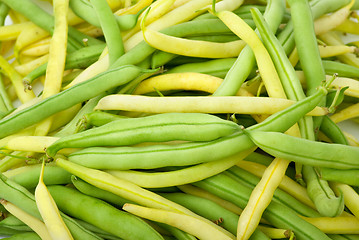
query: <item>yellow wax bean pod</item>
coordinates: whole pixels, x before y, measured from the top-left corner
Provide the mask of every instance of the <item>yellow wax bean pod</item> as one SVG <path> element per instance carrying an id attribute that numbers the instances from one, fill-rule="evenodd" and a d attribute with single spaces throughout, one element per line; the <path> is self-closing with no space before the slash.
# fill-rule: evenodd
<path id="1" fill-rule="evenodd" d="M 156 91 L 156 90 L 161 92 L 165 91 L 174 90 L 185 90 L 200 91 L 207 92 L 213 94 L 223 81 L 223 79 L 211 75 L 193 72 L 184 72 L 182 73 L 175 73 L 163 74 L 152 77 L 145 80 L 140 83 L 136 88 L 133 93 L 135 95 L 140 95 Z M 239 90 L 236 95 L 241 96 L 250 96 L 257 92 L 260 83 L 261 82 L 257 81 L 250 84 L 244 83 Z"/>
<path id="2" fill-rule="evenodd" d="M 69 10 L 69 0 L 54 0 L 53 3 L 54 16 L 55 22 L 54 31 L 50 42 L 49 55 L 46 71 L 44 86 L 42 94 L 42 98 L 44 99 L 56 94 L 61 91 L 62 80 L 64 72 L 66 58 L 67 46 L 68 27 L 67 14 Z M 34 134 L 42 136 L 46 135 L 50 130 L 53 120 L 52 116 L 40 122 L 37 126 Z"/>
<path id="3" fill-rule="evenodd" d="M 238 215 L 242 214 L 242 209 L 240 208 L 236 205 L 217 196 L 212 194 L 207 191 L 189 184 L 185 184 L 187 185 L 183 185 L 177 186 L 180 190 L 188 194 L 189 194 L 207 199 L 212 201 L 216 203 L 226 209 Z"/>
<path id="4" fill-rule="evenodd" d="M 88 168 L 74 163 L 66 160 L 62 158 L 56 158 L 56 164 L 74 175 L 79 177 L 90 184 L 123 197 L 127 199 L 142 205 L 145 206 L 151 207 L 183 213 L 189 215 L 198 216 L 186 208 L 180 205 L 166 199 L 155 193 L 140 187 L 128 181 L 121 179 L 115 177 L 103 171 Z"/>
<path id="5" fill-rule="evenodd" d="M 243 40 L 237 40 L 229 42 L 221 43 L 205 41 L 197 40 L 193 40 L 182 38 L 175 37 L 171 36 L 152 30 L 148 28 L 142 27 L 143 35 L 146 42 L 151 46 L 162 51 L 180 55 L 193 57 L 212 58 L 225 58 L 234 57 L 238 56 L 241 51 L 246 45 Z"/>
<path id="6" fill-rule="evenodd" d="M 355 53 L 358 51 L 356 47 L 352 46 L 340 45 L 335 46 L 325 45 L 318 45 L 319 52 L 321 57 L 323 58 L 334 57 L 340 55 L 342 55 L 348 53 Z M 292 66 L 294 66 L 298 63 L 299 59 L 297 48 L 294 48 L 289 57 L 290 63 L 291 61 Z"/>
<path id="7" fill-rule="evenodd" d="M 314 25 L 315 33 L 318 35 L 325 33 L 341 25 L 348 17 L 351 13 L 351 8 L 355 2 L 355 0 L 351 0 L 351 2 L 347 5 L 333 13 L 329 15 L 326 15 L 316 20 L 315 19 Z"/>
<path id="8" fill-rule="evenodd" d="M 341 23 L 343 24 L 341 24 L 335 28 L 335 30 L 340 31 L 345 33 L 354 34 L 358 35 L 359 33 L 359 23 L 357 21 L 349 19 L 344 19 L 346 20 Z"/>
<path id="9" fill-rule="evenodd" d="M 342 109 L 338 112 L 337 112 L 330 116 L 331 120 L 332 120 L 336 123 L 344 121 L 352 118 L 359 117 L 359 103 L 358 103 L 351 105 L 343 109 Z"/>
<path id="10" fill-rule="evenodd" d="M 258 228 L 260 230 L 265 234 L 271 239 L 278 239 L 289 238 L 294 234 L 291 230 L 287 229 L 283 229 L 273 228 L 261 225 L 259 225 Z"/>
<path id="11" fill-rule="evenodd" d="M 42 218 L 51 237 L 51 239 L 56 240 L 56 239 L 61 240 L 73 239 L 71 234 L 63 220 L 60 214 L 55 202 L 51 196 L 46 186 L 43 181 L 43 177 L 45 165 L 43 161 L 38 185 L 36 186 L 34 196 L 35 194 L 35 201 Z"/>
<path id="12" fill-rule="evenodd" d="M 351 134 L 345 131 L 343 131 L 344 134 L 348 141 L 349 145 L 359 147 L 359 140 L 357 139 Z"/>
<path id="13" fill-rule="evenodd" d="M 327 234 L 359 234 L 359 219 L 353 216 L 338 216 L 336 217 L 317 217 L 315 218 L 301 217 L 305 220 L 318 228 L 323 232 Z"/>
<path id="14" fill-rule="evenodd" d="M 186 184 L 202 180 L 209 177 L 217 174 L 224 171 L 233 166 L 251 153 L 255 150 L 255 148 L 245 151 L 217 161 L 205 163 L 200 164 L 186 168 L 174 171 L 164 172 L 159 172 L 149 173 L 129 170 L 125 171 L 117 170 L 108 170 L 107 172 L 119 178 L 127 180 L 136 184 L 142 187 L 148 188 L 152 188 L 174 186 Z"/>
<path id="15" fill-rule="evenodd" d="M 47 54 L 40 57 L 36 58 L 32 61 L 16 66 L 15 67 L 16 71 L 22 75 L 23 76 L 25 76 L 38 67 L 48 62 L 49 55 Z"/>
<path id="16" fill-rule="evenodd" d="M 171 6 L 171 10 L 172 10 L 179 7 L 180 6 L 181 6 L 186 3 L 192 0 L 175 0 L 175 1 L 172 7 Z"/>
<path id="17" fill-rule="evenodd" d="M 0 202 L 4 207 L 7 211 L 20 220 L 28 226 L 35 232 L 37 233 L 40 238 L 45 240 L 50 239 L 48 240 L 52 239 L 44 223 L 38 219 L 39 218 L 34 217 L 15 205 L 3 199 Z"/>
<path id="18" fill-rule="evenodd" d="M 261 41 L 253 29 L 238 16 L 232 12 L 228 11 L 222 11 L 215 14 L 231 29 L 231 31 L 235 34 L 242 39 L 250 46 L 253 51 L 257 61 L 258 68 L 267 91 L 268 95 L 271 97 L 282 98 L 286 98 L 286 96 L 277 73 L 274 66 L 269 54 Z"/>
<path id="19" fill-rule="evenodd" d="M 319 38 L 327 44 L 330 45 L 344 45 L 343 41 L 338 37 L 337 33 L 333 32 L 329 32 L 319 35 Z M 359 58 L 353 53 L 348 53 L 341 55 L 337 56 L 338 59 L 343 62 L 351 65 L 357 67 L 359 67 Z"/>
<path id="20" fill-rule="evenodd" d="M 10 9 L 8 14 L 13 23 L 17 24 L 20 23 L 27 22 L 28 20 L 21 14 L 16 11 L 15 11 L 12 9 Z"/>
<path id="21" fill-rule="evenodd" d="M 279 189 L 280 188 L 293 196 L 298 200 L 311 207 L 315 210 L 315 207 L 312 201 L 309 197 L 305 188 L 301 185 L 289 177 L 288 176 L 284 176 L 279 185 Z M 266 166 L 262 165 L 258 163 L 246 161 L 242 161 L 238 163 L 237 162 L 237 166 L 259 177 L 262 177 L 263 173 L 265 172 Z"/>
<path id="22" fill-rule="evenodd" d="M 50 35 L 49 34 L 47 31 L 39 27 L 34 24 L 33 24 L 21 32 L 16 40 L 14 48 L 15 55 L 18 55 L 21 50 L 25 47 L 42 39 L 43 39 Z"/>
<path id="23" fill-rule="evenodd" d="M 355 190 L 350 186 L 346 184 L 335 182 L 331 182 L 331 185 L 336 193 L 337 194 L 338 194 L 342 193 L 344 196 L 344 200 L 345 206 L 349 209 L 351 213 L 356 216 L 357 219 L 359 219 L 359 196 Z"/>
<path id="24" fill-rule="evenodd" d="M 359 81 L 358 81 L 354 79 L 342 77 L 338 77 L 332 82 L 331 86 L 337 89 L 340 89 L 345 87 L 349 87 L 344 93 L 345 95 L 354 97 L 359 98 Z M 333 76 L 326 76 L 327 79 L 329 79 Z"/>
<path id="25" fill-rule="evenodd" d="M 153 1 L 154 0 L 140 0 L 134 5 L 125 7 L 125 8 L 120 9 L 115 12 L 116 15 L 136 14 L 138 12 L 142 9 L 150 5 Z"/>
<path id="26" fill-rule="evenodd" d="M 22 31 L 23 31 L 33 24 L 34 23 L 29 22 L 26 22 L 22 23 L 14 24 L 2 26 L 0 28 L 0 40 L 2 41 L 15 40 Z"/>
<path id="27" fill-rule="evenodd" d="M 227 96 L 201 96 L 189 97 L 152 97 L 137 95 L 116 94 L 106 96 L 100 100 L 95 109 L 100 110 L 119 110 L 139 112 L 154 113 L 177 112 L 190 112 L 213 113 L 230 113 L 253 114 L 272 114 L 281 110 L 295 103 L 295 101 L 279 98 L 257 97 Z M 313 116 L 313 115 L 320 116 L 328 114 L 327 108 L 317 107 L 307 114 Z"/>
<path id="28" fill-rule="evenodd" d="M 160 0 L 153 2 L 150 6 L 150 10 L 146 17 L 145 23 L 143 24 L 147 25 L 155 21 L 161 17 L 169 11 L 173 5 L 175 1 L 176 0 Z M 136 26 L 131 29 L 127 31 L 123 34 L 123 40 L 125 41 L 131 37 L 131 36 L 139 31 L 140 31 L 140 23 L 142 20 L 145 14 L 141 13 L 136 24 Z"/>
<path id="29" fill-rule="evenodd" d="M 109 66 L 109 57 L 107 53 L 103 58 L 101 58 L 97 61 L 91 65 L 82 72 L 72 81 L 67 85 L 63 88 L 66 89 L 67 89 L 79 83 L 87 80 L 95 76 L 100 73 L 105 71 Z"/>
<path id="30" fill-rule="evenodd" d="M 29 101 L 35 97 L 35 94 L 31 91 L 26 91 L 24 90 L 24 86 L 22 82 L 22 76 L 9 64 L 7 60 L 0 56 L 0 66 L 8 77 L 9 77 L 15 90 L 16 94 L 22 103 Z"/>
<path id="31" fill-rule="evenodd" d="M 58 137 L 46 136 L 21 136 L 10 139 L 4 147 L 5 149 L 12 150 L 30 152 L 34 152 L 45 153 L 46 148 L 48 147 L 57 140 L 59 139 Z M 80 149 L 76 149 L 68 148 L 66 149 L 60 150 L 59 153 L 67 155 L 79 150 Z"/>
<path id="32" fill-rule="evenodd" d="M 337 46 L 332 46 L 328 45 L 324 46 L 323 45 L 319 45 L 318 47 L 319 49 L 320 55 L 323 59 L 324 58 L 332 57 L 348 53 L 355 53 L 358 51 L 356 47 L 352 46 L 341 45 Z"/>
<path id="33" fill-rule="evenodd" d="M 235 236 L 225 230 L 221 230 L 221 227 L 220 227 L 207 219 L 195 217 L 175 212 L 152 208 L 144 207 L 138 205 L 126 203 L 122 208 L 124 210 L 140 217 L 159 222 L 164 223 L 182 230 L 200 239 L 219 239 L 223 240 L 230 239 L 235 239 Z"/>
<path id="34" fill-rule="evenodd" d="M 280 183 L 282 179 L 282 175 L 275 174 L 276 171 L 281 173 L 286 171 L 287 167 L 290 162 L 277 158 L 276 157 L 264 172 L 261 181 L 256 185 L 251 194 L 250 199 L 247 204 L 239 218 L 238 225 L 237 235 L 237 239 L 248 239 L 256 229 L 260 221 L 262 214 L 269 204 L 275 190 Z"/>
<path id="35" fill-rule="evenodd" d="M 192 0 L 178 7 L 167 13 L 157 20 L 147 26 L 154 31 L 158 31 L 170 26 L 183 22 L 190 20 L 202 13 L 203 12 L 198 10 L 212 3 L 212 0 Z M 131 49 L 135 46 L 141 41 L 143 40 L 143 36 L 142 32 L 138 32 L 126 41 L 124 43 L 125 50 L 127 51 Z"/>
<path id="36" fill-rule="evenodd" d="M 24 48 L 23 49 L 21 52 L 22 55 L 36 56 L 36 57 L 47 54 L 49 51 L 50 44 L 51 38 L 45 38 L 41 40 Z"/>

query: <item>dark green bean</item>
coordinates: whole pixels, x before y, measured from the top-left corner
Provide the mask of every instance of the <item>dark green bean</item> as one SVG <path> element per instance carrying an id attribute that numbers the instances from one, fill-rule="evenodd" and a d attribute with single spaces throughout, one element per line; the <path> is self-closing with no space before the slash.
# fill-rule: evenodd
<path id="1" fill-rule="evenodd" d="M 85 195 L 74 189 L 58 185 L 54 185 L 47 187 L 59 208 L 66 213 L 74 217 L 90 223 L 99 228 L 121 238 L 138 240 L 143 239 L 163 239 L 161 235 L 141 219 L 131 214 L 122 211 L 112 206 L 101 200 Z M 71 202 L 67 200 L 71 198 Z"/>
<path id="2" fill-rule="evenodd" d="M 301 240 L 306 239 L 319 240 L 317 239 L 325 240 L 323 239 L 329 240 L 329 238 L 321 231 L 301 218 L 291 209 L 281 204 L 272 201 L 263 213 L 263 218 L 270 222 L 274 226 L 278 228 L 288 229 L 292 229 L 297 239 Z M 236 181 L 224 172 L 215 176 L 206 179 L 199 182 L 194 183 L 194 185 L 235 204 L 240 208 L 244 208 L 248 202 L 252 189 Z"/>
<path id="3" fill-rule="evenodd" d="M 120 240 L 123 238 L 117 237 L 93 225 L 87 222 L 83 221 L 79 219 L 75 219 L 79 224 L 90 231 L 95 233 L 97 235 L 107 240 Z"/>
<path id="4" fill-rule="evenodd" d="M 23 231 L 20 231 L 13 229 L 0 226 L 0 234 L 3 236 L 10 236 L 15 235 L 21 233 L 23 233 Z"/>
<path id="5" fill-rule="evenodd" d="M 78 84 L 53 96 L 47 98 L 42 101 L 12 115 L 0 121 L 0 139 L 38 122 L 56 113 L 66 109 L 84 101 L 92 98 L 104 92 L 120 85 L 122 85 L 134 79 L 139 75 L 145 71 L 135 66 L 127 65 L 121 67 L 115 68 L 102 73 L 84 82 Z"/>

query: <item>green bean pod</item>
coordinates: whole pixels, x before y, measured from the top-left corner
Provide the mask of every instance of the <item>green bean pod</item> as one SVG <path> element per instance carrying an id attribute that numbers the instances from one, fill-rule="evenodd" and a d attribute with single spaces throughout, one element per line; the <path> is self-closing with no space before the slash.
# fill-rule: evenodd
<path id="1" fill-rule="evenodd" d="M 307 190 L 308 194 L 314 203 L 319 213 L 320 213 L 324 216 L 330 217 L 334 217 L 339 215 L 343 212 L 344 208 L 344 199 L 343 194 L 337 197 L 330 188 L 328 182 L 322 179 L 320 179 L 317 173 L 314 168 L 303 165 L 303 176 L 304 180 L 307 184 Z M 309 179 L 314 177 L 314 180 Z M 323 191 L 327 194 L 322 194 Z M 316 183 L 319 181 L 319 184 Z"/>
<path id="2" fill-rule="evenodd" d="M 353 168 L 355 169 L 359 168 L 359 148 L 351 146 L 339 144 L 332 144 L 308 140 L 299 138 L 276 132 L 250 131 L 245 131 L 246 133 L 259 148 L 276 157 L 282 158 L 312 166 L 326 167 L 330 168 L 347 169 Z"/>
<path id="3" fill-rule="evenodd" d="M 304 204 L 284 191 L 278 188 L 277 188 L 274 193 L 272 201 L 274 201 L 286 206 L 292 209 L 299 214 L 303 216 L 312 217 L 317 217 L 321 216 L 319 213 L 312 208 Z M 261 179 L 248 172 L 236 166 L 233 167 L 227 170 L 227 174 L 237 181 L 247 185 L 251 187 L 252 188 L 254 188 L 260 180 Z"/>
<path id="4" fill-rule="evenodd" d="M 31 215 L 39 219 L 42 219 L 36 204 L 34 195 L 25 188 L 11 180 L 7 178 L 2 174 L 0 176 L 0 197 L 14 204 Z M 71 218 L 61 212 L 61 216 L 68 227 L 74 239 L 79 240 L 85 239 L 98 240 L 102 239 L 91 232 L 87 230 L 81 226 Z"/>
<path id="5" fill-rule="evenodd" d="M 27 170 L 17 173 L 19 174 L 12 175 L 12 176 L 8 178 L 28 189 L 32 189 L 35 188 L 38 183 L 40 174 L 41 166 L 42 165 L 37 164 L 37 165 L 21 167 L 24 168 L 29 168 L 29 170 Z M 61 184 L 67 184 L 71 182 L 70 178 L 71 176 L 72 175 L 63 169 L 54 165 L 47 165 L 44 172 L 44 181 L 46 185 Z M 3 173 L 6 175 L 8 172 Z M 12 170 L 15 171 L 17 170 Z"/>
<path id="6" fill-rule="evenodd" d="M 272 201 L 263 213 L 263 218 L 270 222 L 274 227 L 285 229 L 292 229 L 297 239 L 302 240 L 306 239 L 309 240 L 317 240 L 319 239 L 326 240 L 330 239 L 321 231 L 301 218 L 291 209 L 281 204 Z M 245 207 L 249 199 L 252 189 L 238 182 L 229 176 L 225 172 L 196 183 L 194 185 L 235 204 L 236 205 L 241 208 Z"/>
<path id="7" fill-rule="evenodd" d="M 22 233 L 18 233 L 13 235 L 9 237 L 4 238 L 4 239 L 13 240 L 41 240 L 41 238 L 34 232 L 26 232 Z"/>
<path id="8" fill-rule="evenodd" d="M 184 206 L 194 212 L 212 221 L 218 221 L 218 224 L 233 234 L 236 234 L 237 230 L 237 224 L 239 217 L 238 215 L 222 207 L 210 200 L 206 199 L 196 196 L 188 194 L 182 193 L 166 193 L 161 195 L 168 199 Z M 250 239 L 252 240 L 257 239 L 269 239 L 264 233 L 259 230 L 256 230 Z"/>
<path id="9" fill-rule="evenodd" d="M 110 122 L 124 118 L 125 118 L 125 116 L 119 115 L 114 114 L 103 111 L 92 111 L 92 112 L 85 114 L 81 120 L 77 123 L 77 132 L 80 132 L 89 129 L 93 127 L 98 127 L 106 124 Z"/>
<path id="10" fill-rule="evenodd" d="M 53 96 L 47 98 L 38 103 L 31 106 L 20 111 L 1 120 L 0 121 L 0 138 L 2 138 L 34 124 L 56 113 L 66 109 L 84 101 L 92 98 L 106 91 L 118 86 L 126 83 L 134 79 L 139 75 L 144 72 L 144 70 L 135 66 L 130 65 L 126 65 L 121 67 L 115 68 L 102 73 L 84 82 L 78 84 Z"/>
<path id="11" fill-rule="evenodd" d="M 359 170 L 357 169 L 348 169 L 344 170 L 342 169 L 328 168 L 320 167 L 322 168 L 318 168 L 318 173 L 320 178 L 330 181 L 338 182 L 347 184 L 353 186 L 359 186 Z"/>
<path id="12" fill-rule="evenodd" d="M 74 189 L 58 185 L 48 186 L 48 188 L 51 194 L 59 208 L 66 213 L 74 217 L 90 223 L 99 228 L 124 239 L 132 239 L 136 240 L 145 239 L 163 239 L 161 235 L 141 219 L 120 210 L 98 199 L 85 195 Z M 71 202 L 67 200 L 71 198 Z"/>
<path id="13" fill-rule="evenodd" d="M 105 201 L 117 207 L 121 207 L 126 203 L 135 203 L 133 202 L 113 193 L 107 191 L 96 187 L 92 185 L 73 175 L 72 174 L 71 180 L 72 184 L 82 193 L 91 196 Z"/>
<path id="14" fill-rule="evenodd" d="M 90 147 L 73 153 L 68 156 L 69 161 L 91 168 L 102 169 L 116 169 L 120 170 L 137 169 L 150 169 L 168 166 L 186 166 L 206 162 L 218 160 L 253 147 L 253 144 L 242 132 L 210 141 L 182 143 L 173 145 L 164 145 L 160 144 L 140 147 L 115 147 L 111 148 L 101 147 Z"/>
<path id="15" fill-rule="evenodd" d="M 334 142 L 341 144 L 348 145 L 348 141 L 342 131 L 336 123 L 331 120 L 328 116 L 324 116 L 320 127 L 320 131 L 321 131 Z"/>
<path id="16" fill-rule="evenodd" d="M 98 45 L 94 45 L 81 48 L 67 55 L 65 65 L 65 69 L 85 68 L 89 66 L 98 60 L 98 59 L 105 47 L 105 44 L 96 44 Z M 23 78 L 24 83 L 29 84 L 31 84 L 34 80 L 43 75 L 46 73 L 47 63 L 45 63 L 32 71 L 27 75 Z"/>
<path id="17" fill-rule="evenodd" d="M 345 77 L 358 79 L 359 77 L 359 68 L 351 65 L 340 62 L 327 60 L 324 60 L 322 61 L 326 74 L 330 75 L 337 74 L 338 74 L 339 77 Z"/>
<path id="18" fill-rule="evenodd" d="M 32 231 L 32 229 L 20 220 L 14 216 L 12 215 L 7 215 L 6 218 L 0 221 L 0 226 L 3 227 L 16 230 L 19 231 Z"/>
<path id="19" fill-rule="evenodd" d="M 192 141 L 210 141 L 240 131 L 240 127 L 236 123 L 219 118 L 213 115 L 196 113 L 165 113 L 139 118 L 128 118 L 116 120 L 102 126 L 65 137 L 61 138 L 47 148 L 46 152 L 48 156 L 53 157 L 60 149 L 67 148 L 96 147 L 94 146 L 122 146 L 131 145 L 143 142 L 162 142 L 175 140 Z"/>

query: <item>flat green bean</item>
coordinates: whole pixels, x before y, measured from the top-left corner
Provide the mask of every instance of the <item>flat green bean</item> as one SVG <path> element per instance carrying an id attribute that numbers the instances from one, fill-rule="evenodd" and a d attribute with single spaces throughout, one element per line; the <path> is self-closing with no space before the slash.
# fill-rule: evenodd
<path id="1" fill-rule="evenodd" d="M 41 240 L 41 238 L 34 232 L 27 232 L 23 233 L 18 233 L 13 235 L 9 237 L 4 238 L 4 239 L 13 240 Z"/>

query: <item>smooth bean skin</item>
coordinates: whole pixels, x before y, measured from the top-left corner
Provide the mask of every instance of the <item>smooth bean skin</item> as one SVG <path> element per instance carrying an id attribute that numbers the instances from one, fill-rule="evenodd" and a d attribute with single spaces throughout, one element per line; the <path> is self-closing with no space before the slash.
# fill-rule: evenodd
<path id="1" fill-rule="evenodd" d="M 84 47 L 80 49 L 68 54 L 66 58 L 65 67 L 65 69 L 84 68 L 88 67 L 89 66 L 96 61 L 97 61 L 102 52 L 106 45 L 102 44 L 98 44 L 96 45 Z M 23 81 L 27 84 L 31 84 L 34 80 L 43 75 L 46 73 L 47 63 L 45 63 L 31 72 L 26 76 L 24 77 Z"/>
<path id="2" fill-rule="evenodd" d="M 120 146 L 131 145 L 143 142 L 162 142 L 175 140 L 192 141 L 209 141 L 240 131 L 240 127 L 233 122 L 221 119 L 213 115 L 193 113 L 186 114 L 180 113 L 165 113 L 139 118 L 128 118 L 116 120 L 102 126 L 69 136 L 61 138 L 47 148 L 47 155 L 53 157 L 60 149 L 67 148 L 91 147 L 98 146 Z"/>
<path id="3" fill-rule="evenodd" d="M 83 194 L 74 189 L 58 185 L 48 186 L 48 188 L 55 201 L 61 210 L 74 217 L 88 222 L 99 228 L 124 239 L 132 239 L 136 240 L 143 239 L 163 239 L 162 236 L 146 223 L 142 220 L 132 215 L 119 210 L 103 201 Z M 71 201 L 66 200 L 71 198 Z"/>
<path id="4" fill-rule="evenodd" d="M 13 235 L 9 237 L 4 238 L 4 239 L 13 240 L 41 240 L 41 238 L 34 232 L 27 232 L 23 233 L 18 233 Z"/>
<path id="5" fill-rule="evenodd" d="M 49 97 L 34 105 L 24 109 L 10 116 L 0 120 L 0 139 L 14 133 L 22 129 L 32 125 L 58 112 L 66 109 L 84 101 L 92 98 L 106 91 L 118 86 L 126 83 L 132 80 L 142 73 L 143 69 L 130 65 L 115 68 L 102 73 L 84 82 L 78 84 L 53 96 Z"/>
<path id="6" fill-rule="evenodd" d="M 347 184 L 353 186 L 359 186 L 359 170 L 357 169 L 351 169 L 343 170 L 332 168 L 328 168 L 320 167 L 322 168 L 318 168 L 319 176 L 320 177 L 325 180 L 338 182 Z"/>
<path id="7" fill-rule="evenodd" d="M 255 144 L 268 153 L 274 156 L 290 160 L 312 166 L 317 166 L 342 169 L 359 168 L 359 148 L 340 144 L 332 144 L 307 140 L 275 132 L 250 131 L 246 131 L 247 135 L 253 140 Z"/>
<path id="8" fill-rule="evenodd" d="M 44 181 L 46 185 L 59 184 L 66 184 L 71 182 L 70 178 L 71 174 L 59 167 L 55 166 L 46 166 L 44 173 Z M 38 166 L 34 167 L 29 171 L 24 172 L 10 177 L 11 180 L 19 184 L 28 189 L 30 189 L 35 188 L 39 180 L 41 166 Z"/>
<path id="9" fill-rule="evenodd" d="M 296 199 L 284 191 L 278 188 L 274 191 L 273 200 L 271 200 L 281 204 L 287 206 L 295 211 L 299 214 L 303 216 L 314 217 L 319 217 L 320 215 L 318 212 L 304 204 L 300 202 Z M 236 166 L 233 167 L 227 170 L 227 174 L 239 182 L 246 184 L 252 188 L 253 188 L 257 185 L 260 180 L 261 179 L 248 172 Z"/>
<path id="10" fill-rule="evenodd" d="M 126 202 L 129 203 L 133 203 L 132 201 L 128 200 L 108 191 L 98 188 L 92 185 L 73 175 L 71 177 L 71 181 L 72 183 L 76 188 L 77 189 L 84 194 L 103 200 L 113 205 L 118 207 L 122 207 Z"/>
<path id="11" fill-rule="evenodd" d="M 263 218 L 270 221 L 276 228 L 291 229 L 295 232 L 296 239 L 303 240 L 305 239 L 316 240 L 320 239 L 325 240 L 330 240 L 327 236 L 317 228 L 302 219 L 291 209 L 281 204 L 272 201 L 263 213 Z M 252 189 L 238 182 L 229 176 L 225 172 L 196 183 L 194 185 L 235 204 L 241 208 L 245 207 L 249 199 Z"/>
<path id="12" fill-rule="evenodd" d="M 22 209 L 31 215 L 40 219 L 41 219 L 41 216 L 36 205 L 34 195 L 25 188 L 11 180 L 7 178 L 2 174 L 0 176 L 0 197 L 14 204 Z M 102 239 L 91 232 L 85 229 L 74 221 L 73 219 L 69 217 L 62 213 L 61 215 L 69 229 L 70 229 L 71 233 L 76 240 L 85 239 L 101 240 Z"/>
<path id="13" fill-rule="evenodd" d="M 221 219 L 224 221 L 219 221 L 218 225 L 219 225 L 231 232 L 232 234 L 236 234 L 237 230 L 237 224 L 239 217 L 238 215 L 218 205 L 210 200 L 196 196 L 188 194 L 182 193 L 166 193 L 161 195 L 168 199 L 184 206 L 194 212 L 212 221 L 215 221 Z M 257 229 L 253 234 L 250 239 L 252 240 L 257 239 L 269 239 L 264 233 Z"/>
<path id="14" fill-rule="evenodd" d="M 321 131 L 334 142 L 337 143 L 341 144 L 348 145 L 348 141 L 342 131 L 337 124 L 334 123 L 328 116 L 324 116 L 320 127 L 320 131 Z"/>

